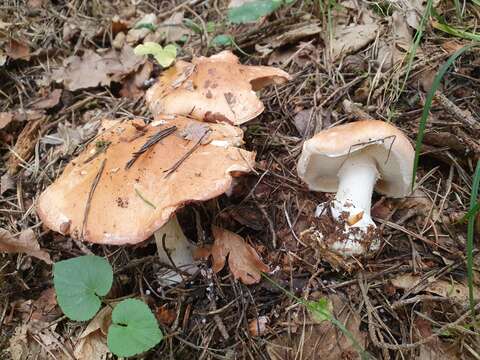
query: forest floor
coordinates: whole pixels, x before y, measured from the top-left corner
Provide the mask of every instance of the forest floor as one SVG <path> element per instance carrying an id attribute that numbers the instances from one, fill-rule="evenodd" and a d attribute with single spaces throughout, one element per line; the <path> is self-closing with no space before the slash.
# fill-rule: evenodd
<path id="1" fill-rule="evenodd" d="M 426 125 L 413 195 L 403 199 L 390 199 L 374 193 L 372 214 L 383 239 L 379 250 L 369 256 L 347 260 L 331 254 L 301 237 L 315 222 L 315 206 L 332 198 L 333 194 L 310 191 L 297 175 L 296 166 L 304 141 L 323 129 L 362 119 L 385 120 L 400 128 L 415 145 L 427 95 L 441 66 L 455 53 L 475 39 L 480 13 L 475 1 L 285 1 L 271 13 L 245 25 L 228 22 L 228 0 L 155 1 L 7 0 L 0 7 L 0 250 L 8 236 L 39 244 L 41 250 L 0 255 L 0 359 L 74 359 L 113 358 L 107 353 L 104 326 L 99 323 L 88 335 L 84 331 L 89 322 L 74 322 L 63 316 L 54 299 L 51 262 L 91 253 L 106 257 L 113 266 L 116 280 L 108 298 L 142 297 L 158 317 L 165 339 L 141 359 L 360 359 L 358 348 L 332 322 L 316 320 L 304 305 L 285 291 L 310 302 L 328 298 L 333 314 L 372 359 L 480 359 L 479 327 L 471 317 L 467 279 L 467 224 L 461 219 L 469 210 L 475 167 L 480 154 L 480 50 L 475 47 L 463 53 L 447 71 L 436 93 Z M 133 64 L 126 50 L 146 40 L 178 44 L 178 59 L 189 61 L 194 57 L 210 56 L 226 48 L 235 53 L 243 64 L 276 66 L 291 74 L 292 81 L 268 87 L 259 93 L 266 110 L 255 119 L 242 125 L 246 150 L 257 152 L 255 172 L 241 178 L 230 196 L 188 205 L 177 214 L 187 237 L 196 242 L 212 243 L 211 225 L 219 217 L 226 228 L 242 236 L 269 266 L 272 282 L 265 278 L 249 286 L 233 278 L 228 266 L 214 274 L 209 260 L 202 262 L 202 270 L 177 287 L 162 287 L 157 276 L 162 267 L 154 240 L 132 246 L 105 246 L 80 243 L 44 228 L 35 210 L 36 200 L 92 138 L 101 119 L 152 117 L 144 101 L 144 91 L 163 70 L 152 57 Z M 90 51 L 120 59 L 117 66 L 101 76 L 85 58 Z M 480 280 L 480 264 L 476 255 L 473 264 L 473 296 L 478 299 Z M 444 31 L 452 28 L 467 30 L 453 35 Z M 83 66 L 70 67 L 76 55 Z M 262 0 L 264 4 L 280 4 L 281 0 Z M 236 0 L 229 6 L 240 6 L 246 1 Z M 135 29 L 137 23 L 152 24 Z"/>

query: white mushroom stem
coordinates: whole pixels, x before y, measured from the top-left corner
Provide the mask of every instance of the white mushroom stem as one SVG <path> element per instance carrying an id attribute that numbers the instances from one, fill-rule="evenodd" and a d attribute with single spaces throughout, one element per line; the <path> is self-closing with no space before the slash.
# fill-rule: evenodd
<path id="1" fill-rule="evenodd" d="M 158 251 L 159 258 L 163 263 L 168 264 L 182 271 L 192 274 L 199 268 L 194 264 L 193 251 L 195 247 L 186 237 L 178 221 L 176 216 L 173 216 L 165 225 L 154 233 Z M 183 279 L 180 273 L 175 271 L 169 271 L 163 275 L 161 281 L 166 285 L 168 285 L 181 282 Z"/>
<path id="2" fill-rule="evenodd" d="M 331 249 L 340 253 L 345 256 L 359 255 L 366 251 L 366 245 L 364 241 L 365 235 L 377 227 L 370 216 L 371 198 L 375 184 L 379 176 L 374 159 L 367 154 L 360 151 L 348 156 L 342 165 L 338 173 L 339 180 L 339 184 L 336 196 L 331 207 L 332 216 L 337 219 L 342 219 L 345 223 L 344 232 L 345 238 L 337 241 L 329 245 Z M 374 239 L 370 246 L 370 250 L 376 250 L 379 246 L 378 241 Z M 317 216 L 322 208 L 321 204 L 317 209 Z"/>
<path id="3" fill-rule="evenodd" d="M 356 215 L 356 209 L 363 211 L 364 215 L 370 216 L 371 200 L 374 187 L 379 175 L 374 159 L 361 152 L 350 154 L 347 158 L 338 172 L 339 184 L 335 199 L 338 204 L 343 207 L 347 207 L 351 205 L 353 212 L 346 210 L 352 215 Z"/>

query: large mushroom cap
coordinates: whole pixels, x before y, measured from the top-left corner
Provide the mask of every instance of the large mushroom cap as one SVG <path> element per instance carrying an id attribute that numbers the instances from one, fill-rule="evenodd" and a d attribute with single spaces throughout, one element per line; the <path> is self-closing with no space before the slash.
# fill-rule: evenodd
<path id="1" fill-rule="evenodd" d="M 337 191 L 339 180 L 337 176 L 338 172 L 346 158 L 352 153 L 363 152 L 374 158 L 380 175 L 375 187 L 378 192 L 393 197 L 402 197 L 408 195 L 411 185 L 414 156 L 414 150 L 408 139 L 401 130 L 385 122 L 376 120 L 365 120 L 338 126 L 322 131 L 304 143 L 302 152 L 297 169 L 299 176 L 308 184 L 309 188 L 316 191 L 331 192 Z"/>
<path id="2" fill-rule="evenodd" d="M 171 68 L 165 71 L 159 79 L 146 93 L 146 100 L 153 115 L 166 114 L 176 114 L 190 116 L 200 121 L 217 122 L 225 122 L 238 125 L 257 117 L 264 109 L 264 105 L 258 98 L 255 92 L 268 85 L 275 83 L 280 84 L 290 79 L 289 75 L 280 69 L 264 66 L 250 66 L 240 64 L 238 58 L 229 51 L 223 51 L 210 57 L 204 57 L 194 58 L 192 62 L 179 61 Z"/>
<path id="3" fill-rule="evenodd" d="M 242 131 L 226 124 L 206 124 L 178 116 L 160 126 L 148 126 L 141 119 L 119 123 L 102 133 L 75 159 L 65 169 L 63 174 L 39 197 L 37 211 L 44 224 L 52 230 L 79 238 L 91 242 L 105 244 L 137 243 L 146 239 L 166 223 L 178 208 L 190 202 L 207 200 L 221 195 L 231 186 L 233 172 L 251 172 L 255 154 L 232 146 L 241 139 Z M 179 128 L 140 155 L 130 168 L 125 168 L 134 152 L 138 151 L 153 134 L 173 126 Z M 200 127 L 208 127 L 210 132 L 204 136 L 200 146 Z M 166 172 L 182 158 L 186 158 L 174 172 Z M 196 149 L 188 156 L 184 156 L 197 144 Z"/>

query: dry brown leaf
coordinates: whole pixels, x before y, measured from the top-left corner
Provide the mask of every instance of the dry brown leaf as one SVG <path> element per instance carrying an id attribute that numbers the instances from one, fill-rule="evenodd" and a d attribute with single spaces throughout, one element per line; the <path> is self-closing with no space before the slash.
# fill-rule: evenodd
<path id="1" fill-rule="evenodd" d="M 135 44 L 146 37 L 152 31 L 147 28 L 136 28 L 142 24 L 151 24 L 155 27 L 158 23 L 157 15 L 150 13 L 151 14 L 146 14 L 143 18 L 136 22 L 132 29 L 129 30 L 126 37 L 126 42 L 129 44 Z"/>
<path id="2" fill-rule="evenodd" d="M 34 109 L 40 110 L 43 109 L 49 109 L 56 106 L 60 101 L 62 93 L 62 89 L 55 89 L 45 97 L 37 100 L 30 104 L 30 106 Z"/>
<path id="3" fill-rule="evenodd" d="M 11 356 L 13 360 L 47 359 L 51 358 L 62 359 L 71 359 L 72 357 L 66 355 L 66 352 L 71 353 L 71 349 L 68 349 L 68 344 L 60 336 L 56 331 L 56 323 L 51 323 L 62 315 L 57 305 L 54 288 L 48 288 L 42 292 L 39 298 L 33 301 L 29 300 L 15 303 L 15 311 L 20 313 L 23 323 L 16 328 L 14 333 L 9 340 L 10 344 L 9 349 Z"/>
<path id="4" fill-rule="evenodd" d="M 90 322 L 87 327 L 80 336 L 74 350 L 75 360 L 86 360 L 97 359 L 101 360 L 105 358 L 109 351 L 107 344 L 107 333 L 111 320 L 112 307 L 108 306 L 103 307 Z"/>
<path id="5" fill-rule="evenodd" d="M 300 330 L 296 329 L 299 327 L 303 328 L 304 321 L 299 319 L 292 324 L 291 335 L 281 335 L 267 346 L 267 351 L 272 360 L 290 360 L 297 359 L 296 354 L 302 353 L 301 360 L 317 360 L 360 359 L 360 355 L 356 351 L 349 338 L 344 335 L 338 328 L 328 321 L 318 323 L 313 316 L 309 315 L 310 319 L 304 319 L 311 323 L 316 322 L 318 324 L 310 325 L 305 325 L 304 329 Z M 340 321 L 363 348 L 365 348 L 366 340 L 366 334 L 360 330 L 361 319 L 356 313 L 348 311 L 348 307 L 344 303 L 340 297 L 336 295 L 330 295 L 329 299 L 333 306 L 333 314 Z"/>
<path id="6" fill-rule="evenodd" d="M 0 195 L 3 195 L 6 191 L 11 190 L 16 188 L 16 183 L 10 174 L 6 173 L 0 177 Z"/>
<path id="7" fill-rule="evenodd" d="M 11 315 L 15 314 L 17 318 L 21 319 L 24 323 L 37 322 L 49 323 L 61 316 L 61 312 L 57 305 L 55 289 L 49 288 L 44 290 L 36 300 L 25 300 L 27 301 L 19 300 L 11 303 L 12 309 L 13 309 Z"/>
<path id="8" fill-rule="evenodd" d="M 133 74 L 131 74 L 123 81 L 122 88 L 120 91 L 120 96 L 127 97 L 133 99 L 139 98 L 143 96 L 145 92 L 144 88 L 144 84 L 150 77 L 151 73 L 153 69 L 153 65 L 151 62 L 147 61 L 142 67 Z"/>
<path id="9" fill-rule="evenodd" d="M 155 313 L 157 318 L 160 323 L 166 326 L 170 326 L 175 320 L 177 316 L 177 314 L 175 310 L 167 307 L 167 304 L 164 305 L 157 308 Z"/>
<path id="10" fill-rule="evenodd" d="M 268 266 L 263 263 L 253 247 L 246 243 L 242 237 L 234 233 L 222 228 L 216 226 L 212 226 L 212 230 L 215 241 L 212 248 L 213 270 L 216 274 L 224 267 L 227 255 L 229 267 L 235 279 L 240 279 L 243 283 L 248 285 L 258 283 L 261 278 L 261 272 L 269 272 Z"/>
<path id="11" fill-rule="evenodd" d="M 421 345 L 419 351 L 419 355 L 415 357 L 415 360 L 442 360 L 447 359 L 452 360 L 461 358 L 458 353 L 457 355 L 454 348 L 448 348 L 447 344 L 442 341 L 440 337 L 436 337 L 430 341 Z M 425 319 L 417 317 L 414 321 L 414 328 L 418 334 L 418 340 L 429 337 L 433 334 L 431 322 Z M 431 316 L 431 311 L 427 311 L 426 316 Z"/>
<path id="12" fill-rule="evenodd" d="M 356 25 L 345 27 L 339 27 L 335 29 L 334 37 L 330 45 L 331 47 L 331 56 L 334 61 L 338 60 L 343 56 L 354 53 L 358 51 L 374 40 L 379 29 L 379 24 L 366 24 L 364 25 Z"/>
<path id="13" fill-rule="evenodd" d="M 45 5 L 46 5 L 48 0 L 28 0 L 27 3 L 27 7 L 30 9 L 37 9 L 41 8 Z"/>
<path id="14" fill-rule="evenodd" d="M 13 335 L 9 340 L 9 350 L 12 360 L 48 359 L 52 358 L 61 359 L 70 359 L 67 357 L 63 357 L 64 353 L 60 350 L 58 345 L 63 341 L 55 331 L 56 325 L 51 326 L 47 323 L 39 321 L 34 321 L 27 324 L 23 324 L 17 327 Z"/>
<path id="15" fill-rule="evenodd" d="M 208 260 L 212 253 L 212 245 L 208 244 L 209 245 L 200 246 L 198 246 L 192 251 L 193 259 L 197 261 L 202 260 Z"/>
<path id="16" fill-rule="evenodd" d="M 167 19 L 160 24 L 155 33 L 161 34 L 161 36 L 167 44 L 170 43 L 176 42 L 182 39 L 182 37 L 187 36 L 193 34 L 191 30 L 187 28 L 183 25 L 184 11 L 180 11 L 173 14 Z"/>
<path id="17" fill-rule="evenodd" d="M 13 114 L 10 112 L 0 112 L 0 130 L 3 129 L 11 123 L 14 118 Z"/>
<path id="18" fill-rule="evenodd" d="M 31 155 L 39 137 L 42 125 L 46 122 L 46 117 L 40 119 L 27 122 L 26 126 L 23 129 L 19 135 L 13 150 L 11 153 L 7 162 L 7 170 L 10 175 L 14 175 L 18 170 L 22 161 L 28 160 Z"/>
<path id="19" fill-rule="evenodd" d="M 450 40 L 441 44 L 442 49 L 443 49 L 448 53 L 446 54 L 450 55 L 461 49 L 463 46 L 463 44 L 455 40 Z"/>
<path id="20" fill-rule="evenodd" d="M 420 291 L 425 291 L 444 297 L 453 299 L 462 303 L 468 302 L 469 295 L 467 286 L 461 283 L 454 281 L 439 280 L 427 281 L 426 287 L 420 285 L 425 283 L 421 281 L 421 277 L 413 274 L 403 274 L 391 279 L 391 282 L 395 287 L 416 293 Z M 478 300 L 480 297 L 480 291 L 476 288 L 474 288 L 474 297 Z M 414 289 L 419 285 L 418 291 Z"/>
<path id="21" fill-rule="evenodd" d="M 135 55 L 132 48 L 126 44 L 120 52 L 113 49 L 101 56 L 90 49 L 85 52 L 82 57 L 76 56 L 72 56 L 64 60 L 63 67 L 54 71 L 52 77 L 57 83 L 62 83 L 67 90 L 74 91 L 80 89 L 109 85 L 111 81 L 119 81 L 135 70 L 145 61 L 143 57 Z"/>
<path id="22" fill-rule="evenodd" d="M 20 59 L 25 60 L 29 60 L 31 56 L 30 52 L 30 48 L 26 45 L 24 41 L 19 41 L 12 39 L 7 43 L 7 44 L 5 51 L 8 57 L 9 57 L 15 60 Z"/>
<path id="23" fill-rule="evenodd" d="M 7 229 L 0 228 L 0 252 L 7 253 L 24 253 L 42 260 L 48 264 L 53 264 L 48 253 L 40 249 L 36 236 L 32 229 L 28 229 L 21 232 L 18 237 L 14 237 Z"/>

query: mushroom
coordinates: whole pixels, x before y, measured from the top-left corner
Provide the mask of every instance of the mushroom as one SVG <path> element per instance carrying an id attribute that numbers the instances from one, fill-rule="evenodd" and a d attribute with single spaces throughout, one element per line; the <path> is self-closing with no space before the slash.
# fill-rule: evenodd
<path id="1" fill-rule="evenodd" d="M 173 114 L 189 116 L 201 121 L 214 122 L 224 122 L 236 125 L 244 123 L 256 117 L 264 110 L 264 106 L 257 96 L 255 91 L 273 83 L 280 84 L 285 82 L 291 78 L 285 71 L 276 68 L 264 66 L 250 66 L 240 64 L 238 58 L 229 51 L 223 51 L 213 56 L 194 58 L 191 63 L 183 61 L 177 61 L 175 65 L 164 72 L 160 78 L 146 93 L 146 101 L 153 115 L 166 114 Z"/>
<path id="2" fill-rule="evenodd" d="M 191 250 L 193 246 L 186 238 L 176 219 L 175 212 L 184 205 L 196 201 L 203 201 L 217 197 L 230 188 L 233 175 L 249 172 L 253 167 L 255 154 L 236 147 L 242 143 L 243 130 L 226 124 L 207 124 L 176 115 L 166 120 L 158 120 L 159 126 L 146 125 L 142 120 L 119 122 L 104 131 L 76 158 L 68 164 L 60 177 L 42 193 L 38 200 L 37 211 L 44 225 L 55 231 L 74 238 L 94 243 L 118 245 L 140 243 L 155 233 L 161 259 L 175 268 L 187 267 L 187 272 L 191 273 L 197 268 L 191 266 L 193 262 Z M 163 134 L 163 138 L 159 142 L 154 141 Z M 177 274 L 172 280 L 181 280 Z"/>
<path id="3" fill-rule="evenodd" d="M 316 216 L 319 216 L 329 209 L 334 220 L 343 225 L 342 233 L 332 237 L 327 246 L 332 250 L 344 256 L 360 255 L 369 250 L 378 250 L 379 240 L 374 235 L 376 226 L 370 215 L 371 199 L 374 188 L 377 192 L 392 197 L 406 197 L 410 192 L 414 155 L 414 149 L 402 131 L 392 125 L 382 121 L 372 120 L 365 120 L 334 127 L 320 132 L 304 143 L 302 153 L 298 162 L 297 170 L 299 175 L 307 184 L 312 191 L 337 192 L 329 207 L 322 203 L 317 207 Z M 326 239 L 321 233 L 321 238 Z"/>

